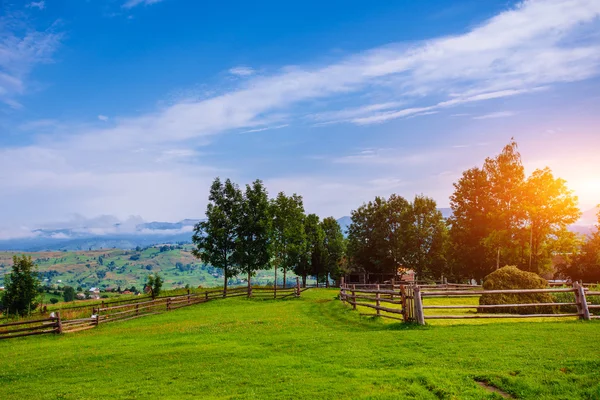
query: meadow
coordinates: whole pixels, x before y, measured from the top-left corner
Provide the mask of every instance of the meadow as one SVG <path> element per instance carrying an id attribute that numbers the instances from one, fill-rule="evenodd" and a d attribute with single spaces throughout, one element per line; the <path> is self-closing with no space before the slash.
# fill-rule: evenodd
<path id="1" fill-rule="evenodd" d="M 283 300 L 264 300 L 237 298 L 215 301 L 159 315 L 105 325 L 82 333 L 16 339 L 0 342 L 0 398 L 5 399 L 96 399 L 111 398 L 134 399 L 157 398 L 176 399 L 195 398 L 328 399 L 351 398 L 378 399 L 416 398 L 429 399 L 495 399 L 503 397 L 483 387 L 479 382 L 484 382 L 517 399 L 600 399 L 600 325 L 597 321 L 517 322 L 506 321 L 477 324 L 467 322 L 436 324 L 421 327 L 361 316 L 336 299 L 337 290 L 312 289 L 302 293 L 302 297 Z"/>

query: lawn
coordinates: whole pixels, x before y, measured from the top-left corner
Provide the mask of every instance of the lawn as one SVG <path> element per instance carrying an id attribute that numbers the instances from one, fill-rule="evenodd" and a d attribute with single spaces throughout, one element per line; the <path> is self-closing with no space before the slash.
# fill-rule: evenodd
<path id="1" fill-rule="evenodd" d="M 362 317 L 335 299 L 336 290 L 314 289 L 302 293 L 302 298 L 276 301 L 239 298 L 214 301 L 155 316 L 100 326 L 90 331 L 67 335 L 23 338 L 0 342 L 0 399 L 73 399 L 219 398 L 242 399 L 329 399 L 352 398 L 379 399 L 415 398 L 432 399 L 490 399 L 502 397 L 480 386 L 476 381 L 485 381 L 517 398 L 530 399 L 600 399 L 600 323 L 575 321 L 545 322 L 489 322 L 473 325 L 471 321 L 420 327 Z"/>

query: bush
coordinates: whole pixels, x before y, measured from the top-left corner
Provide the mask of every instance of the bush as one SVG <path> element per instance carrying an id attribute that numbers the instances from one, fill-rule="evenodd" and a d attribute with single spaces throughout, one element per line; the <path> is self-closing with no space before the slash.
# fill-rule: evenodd
<path id="1" fill-rule="evenodd" d="M 488 275 L 484 278 L 483 289 L 488 290 L 521 289 L 539 289 L 548 288 L 548 284 L 546 280 L 534 273 L 522 271 L 513 266 L 505 266 Z M 533 293 L 531 294 L 487 294 L 480 296 L 479 305 L 510 304 L 553 303 L 553 296 L 549 293 Z M 478 309 L 478 312 L 493 313 L 528 314 L 545 313 L 556 313 L 556 307 L 550 306 L 533 306 L 529 307 L 509 307 Z"/>
<path id="2" fill-rule="evenodd" d="M 50 301 L 51 304 L 55 304 L 59 302 L 60 301 L 56 298 L 51 298 Z"/>

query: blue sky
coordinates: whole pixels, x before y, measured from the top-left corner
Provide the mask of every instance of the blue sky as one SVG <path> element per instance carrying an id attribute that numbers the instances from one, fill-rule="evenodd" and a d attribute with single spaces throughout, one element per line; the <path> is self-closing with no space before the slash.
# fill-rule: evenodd
<path id="1" fill-rule="evenodd" d="M 174 0 L 43 1 L 3 3 L 0 16 L 0 238 L 26 235 L 34 228 L 62 221 L 110 215 L 122 220 L 138 215 L 147 220 L 176 220 L 203 216 L 210 181 L 216 176 L 230 177 L 240 184 L 263 178 L 272 196 L 279 191 L 303 194 L 307 211 L 340 217 L 377 195 L 399 194 L 409 198 L 424 192 L 445 208 L 454 183 L 464 170 L 499 152 L 512 136 L 517 139 L 528 171 L 547 166 L 566 180 L 580 198 L 583 210 L 600 202 L 600 130 L 600 0 L 452 1 L 205 2 Z"/>

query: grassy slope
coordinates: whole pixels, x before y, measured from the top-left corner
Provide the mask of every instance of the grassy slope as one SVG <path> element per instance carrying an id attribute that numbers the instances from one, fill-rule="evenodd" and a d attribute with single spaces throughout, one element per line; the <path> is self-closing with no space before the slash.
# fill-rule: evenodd
<path id="1" fill-rule="evenodd" d="M 410 327 L 362 318 L 334 299 L 335 290 L 309 290 L 299 299 L 276 301 L 230 299 L 194 306 L 166 314 L 102 326 L 94 330 L 70 335 L 17 339 L 0 342 L 0 350 L 4 355 L 0 362 L 0 396 L 4 399 L 37 398 L 44 399 L 153 398 L 261 398 L 328 399 L 349 398 L 390 399 L 394 398 L 465 399 L 500 398 L 478 386 L 473 379 L 486 380 L 520 398 L 600 398 L 600 324 L 596 322 L 496 323 L 475 326 L 469 325 Z"/>

